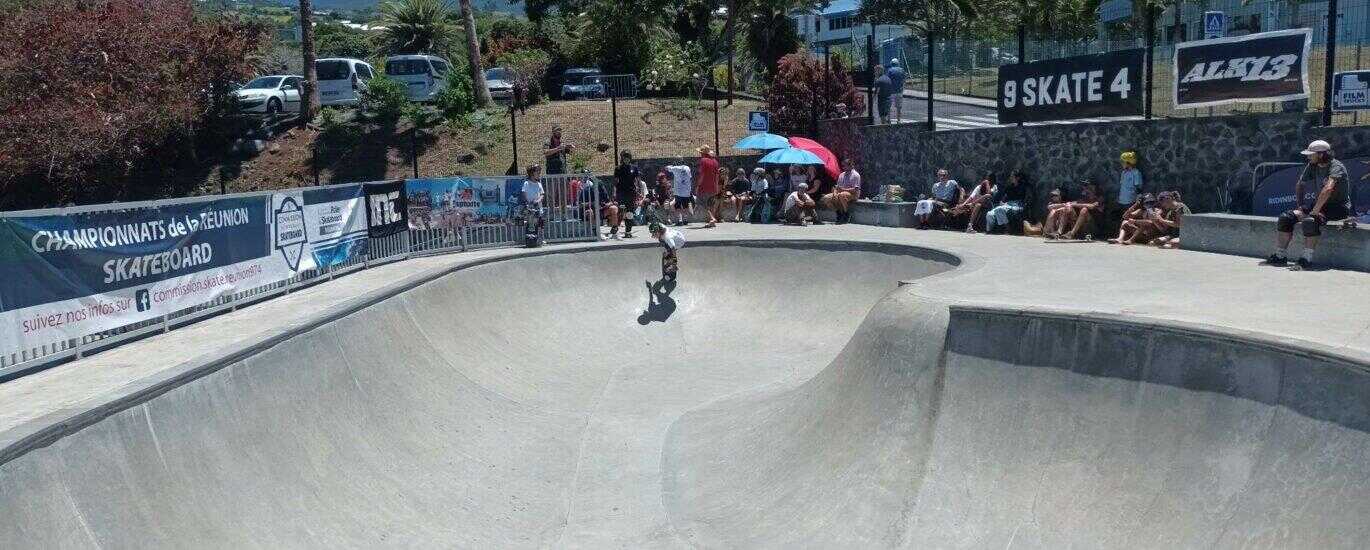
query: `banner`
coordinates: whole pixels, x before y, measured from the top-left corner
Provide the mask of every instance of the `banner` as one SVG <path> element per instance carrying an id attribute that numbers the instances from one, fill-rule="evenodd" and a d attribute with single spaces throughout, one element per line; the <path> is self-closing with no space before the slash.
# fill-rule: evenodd
<path id="1" fill-rule="evenodd" d="M 1270 173 L 1259 181 L 1252 197 L 1252 214 L 1259 216 L 1276 216 L 1294 207 L 1294 191 L 1296 182 L 1305 169 L 1303 165 L 1286 167 Z M 1361 215 L 1370 214 L 1370 158 L 1342 160 L 1348 171 L 1348 183 L 1354 212 Z M 1304 204 L 1313 204 L 1322 186 L 1322 182 L 1304 182 Z M 1370 219 L 1365 219 L 1368 224 Z"/>
<path id="2" fill-rule="evenodd" d="M 272 195 L 273 236 L 272 245 L 294 273 L 343 264 L 358 258 L 368 251 L 368 226 L 362 184 L 347 185 L 279 192 Z"/>
<path id="3" fill-rule="evenodd" d="M 1004 65 L 999 68 L 998 120 L 1001 124 L 1085 118 L 1139 115 L 1143 113 L 1142 93 L 1143 49 L 1132 49 L 1093 55 L 1080 56 L 1020 64 Z"/>
<path id="4" fill-rule="evenodd" d="M 1334 74 L 1333 109 L 1339 111 L 1370 110 L 1370 70 L 1338 72 Z"/>
<path id="5" fill-rule="evenodd" d="M 459 228 L 466 225 L 507 223 L 510 211 L 504 199 L 506 192 L 506 180 L 515 180 L 519 178 L 479 178 L 454 177 L 450 178 L 427 178 L 406 180 L 405 185 L 409 227 L 415 230 Z"/>
<path id="6" fill-rule="evenodd" d="M 0 218 L 0 336 L 0 351 L 16 350 L 111 329 L 201 304 L 226 294 L 283 280 L 293 271 L 271 247 L 267 237 L 273 225 L 266 196 L 252 196 L 69 214 Z"/>
<path id="7" fill-rule="evenodd" d="M 380 183 L 368 183 L 363 186 L 367 202 L 367 217 L 370 237 L 375 238 L 386 237 L 406 230 L 408 226 L 405 186 L 403 181 L 395 181 Z"/>
<path id="8" fill-rule="evenodd" d="M 1191 108 L 1242 102 L 1272 102 L 1307 98 L 1309 94 L 1308 73 L 1310 30 L 1305 28 L 1180 43 L 1175 46 L 1175 60 L 1172 67 L 1174 81 L 1173 100 L 1176 108 Z"/>

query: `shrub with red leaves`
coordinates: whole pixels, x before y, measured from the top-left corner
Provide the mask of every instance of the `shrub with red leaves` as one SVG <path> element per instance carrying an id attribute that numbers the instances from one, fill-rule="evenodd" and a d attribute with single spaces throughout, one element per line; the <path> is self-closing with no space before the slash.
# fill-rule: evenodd
<path id="1" fill-rule="evenodd" d="M 772 132 L 788 135 L 806 135 L 811 131 L 815 111 L 818 119 L 844 117 L 851 113 L 860 113 L 863 109 L 863 98 L 858 94 L 850 77 L 838 59 L 834 57 L 829 68 L 825 71 L 823 61 L 805 52 L 787 54 L 779 62 L 775 76 L 766 98 L 772 118 Z"/>
<path id="2" fill-rule="evenodd" d="M 196 157 L 196 144 L 213 131 L 212 124 L 223 114 L 231 84 L 251 75 L 254 57 L 269 36 L 261 25 L 228 19 L 209 20 L 196 15 L 189 0 L 54 0 L 23 8 L 0 20 L 0 116 L 0 194 L 6 207 L 61 204 L 71 201 L 124 199 L 129 175 L 150 163 L 169 165 Z"/>

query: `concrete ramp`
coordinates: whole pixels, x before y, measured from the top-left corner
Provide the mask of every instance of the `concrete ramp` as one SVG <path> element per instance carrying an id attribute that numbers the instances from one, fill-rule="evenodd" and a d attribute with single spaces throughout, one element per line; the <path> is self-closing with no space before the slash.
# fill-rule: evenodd
<path id="1" fill-rule="evenodd" d="M 1040 311 L 1014 311 L 952 303 L 896 281 L 957 277 L 955 257 L 912 247 L 853 243 L 692 243 L 685 251 L 679 285 L 657 284 L 659 250 L 651 246 L 537 255 L 465 268 L 250 353 L 136 403 L 112 406 L 105 418 L 21 452 L 0 466 L 0 548 L 624 548 L 1357 547 L 1370 538 L 1370 388 L 1363 367 L 1329 353 L 1225 331 Z"/>

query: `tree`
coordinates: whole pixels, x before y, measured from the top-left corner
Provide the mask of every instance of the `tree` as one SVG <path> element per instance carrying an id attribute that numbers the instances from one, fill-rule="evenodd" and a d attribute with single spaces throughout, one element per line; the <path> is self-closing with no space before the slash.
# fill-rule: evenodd
<path id="1" fill-rule="evenodd" d="M 481 64 L 479 40 L 473 11 L 470 0 L 460 0 L 461 11 L 465 26 L 469 76 L 471 80 L 476 105 L 479 109 L 489 106 L 492 102 Z"/>
<path id="2" fill-rule="evenodd" d="M 789 135 L 808 133 L 814 119 L 835 118 L 862 111 L 864 103 L 849 75 L 838 60 L 833 60 L 829 70 L 821 60 L 807 53 L 793 53 L 783 57 L 778 64 L 777 72 L 767 95 L 768 110 L 772 113 L 773 132 Z"/>
<path id="3" fill-rule="evenodd" d="M 304 88 L 301 92 L 300 117 L 302 122 L 306 123 L 312 121 L 319 105 L 319 100 L 317 71 L 315 66 L 316 54 L 313 23 L 312 0 L 299 0 L 299 17 L 301 28 L 301 46 L 304 76 Z"/>
<path id="4" fill-rule="evenodd" d="M 335 23 L 324 23 L 316 26 L 314 40 L 316 46 L 317 54 L 324 57 L 340 57 L 362 59 L 368 59 L 373 53 L 373 48 L 366 33 Z"/>
<path id="5" fill-rule="evenodd" d="M 449 22 L 450 6 L 447 0 L 398 0 L 381 3 L 382 22 L 385 28 L 381 36 L 387 51 L 396 54 L 410 54 L 444 52 L 455 42 L 455 31 Z"/>

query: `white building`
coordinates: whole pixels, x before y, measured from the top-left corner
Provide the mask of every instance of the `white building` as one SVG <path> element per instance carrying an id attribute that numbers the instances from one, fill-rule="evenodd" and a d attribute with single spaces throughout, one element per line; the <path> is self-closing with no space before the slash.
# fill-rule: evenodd
<path id="1" fill-rule="evenodd" d="M 850 46 L 858 52 L 865 47 L 866 37 L 871 35 L 873 30 L 875 37 L 874 44 L 878 48 L 881 42 L 909 35 L 907 28 L 901 25 L 873 25 L 859 23 L 856 18 L 859 5 L 859 0 L 834 0 L 824 9 L 811 13 L 796 13 L 791 16 L 799 35 L 811 50 L 818 51 L 823 47 Z"/>

